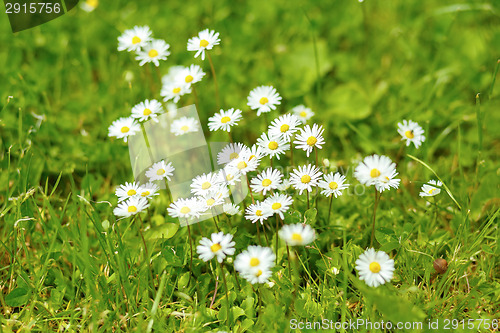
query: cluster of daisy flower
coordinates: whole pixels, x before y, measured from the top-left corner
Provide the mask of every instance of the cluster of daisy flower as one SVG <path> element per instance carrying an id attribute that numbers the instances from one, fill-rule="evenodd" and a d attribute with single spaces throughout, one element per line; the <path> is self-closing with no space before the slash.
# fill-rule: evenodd
<path id="1" fill-rule="evenodd" d="M 135 26 L 134 28 L 126 30 L 122 35 L 118 37 L 118 51 L 122 51 L 135 52 L 136 56 L 135 59 L 139 61 L 139 65 L 142 66 L 147 63 L 153 63 L 157 68 L 160 64 L 160 60 L 165 61 L 170 54 L 169 48 L 171 46 L 163 40 L 153 38 L 151 29 L 147 26 Z"/>

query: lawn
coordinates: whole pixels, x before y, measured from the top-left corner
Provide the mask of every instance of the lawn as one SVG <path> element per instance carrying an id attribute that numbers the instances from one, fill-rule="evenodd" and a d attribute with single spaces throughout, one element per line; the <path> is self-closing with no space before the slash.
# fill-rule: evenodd
<path id="1" fill-rule="evenodd" d="M 91 13 L 79 6 L 51 22 L 13 34 L 6 13 L 0 13 L 0 332 L 219 332 L 311 332 L 323 328 L 327 331 L 479 332 L 500 330 L 500 222 L 500 87 L 498 74 L 500 61 L 500 2 L 493 0 L 326 1 L 196 1 L 101 1 Z M 173 183 L 160 181 L 158 195 L 144 200 L 150 207 L 127 218 L 116 213 L 121 203 L 114 190 L 122 184 L 147 179 L 131 161 L 129 146 L 140 143 L 149 125 L 171 124 L 181 109 L 191 113 L 201 126 L 198 132 L 175 135 L 163 127 L 142 146 L 143 170 L 152 166 L 148 157 L 159 145 L 168 151 L 200 145 L 201 152 L 168 157 L 175 167 L 174 179 L 190 188 L 191 179 L 202 172 L 196 159 L 205 156 L 205 166 L 217 165 L 217 151 L 231 140 L 252 148 L 275 119 L 302 105 L 310 108 L 314 115 L 299 125 L 294 140 L 303 132 L 312 150 L 309 155 L 294 142 L 285 141 L 283 153 L 273 157 L 272 143 L 267 141 L 258 166 L 241 177 L 237 214 L 221 212 L 192 221 L 171 203 L 179 198 Z M 154 37 L 170 44 L 168 59 L 140 66 L 133 52 L 118 51 L 118 37 L 130 28 L 148 25 Z M 145 100 L 157 99 L 166 111 L 160 123 L 135 121 L 137 133 L 126 141 L 110 134 L 110 127 L 118 118 L 129 117 L 134 106 Z M 199 65 L 206 74 L 174 105 L 162 100 L 173 66 Z M 316 183 L 309 192 L 299 167 L 308 165 L 326 175 L 338 172 L 350 186 L 327 198 Z M 219 231 L 232 235 L 235 252 L 209 260 L 199 255 L 196 246 Z M 375 183 L 364 183 L 359 171 L 366 156 L 385 155 L 395 164 L 397 174 L 370 174 Z M 281 98 L 274 108 L 261 114 L 247 104 L 250 92 L 258 86 L 273 86 Z M 206 50 L 205 60 L 186 49 L 188 40 L 206 28 L 219 32 L 220 44 Z M 368 275 L 391 268 L 390 277 L 371 287 L 361 275 L 359 260 L 370 247 L 385 257 L 370 264 Z M 248 187 L 267 168 L 273 168 L 293 184 L 264 193 Z M 244 252 L 252 244 L 271 248 L 260 271 L 237 267 Z M 240 110 L 242 117 L 227 131 L 208 128 L 214 114 L 232 108 Z M 406 144 L 417 132 L 398 133 L 398 123 L 411 119 L 424 130 L 425 142 Z M 314 229 L 314 239 L 295 245 L 281 230 L 296 224 L 302 227 L 302 237 Z M 244 215 L 261 202 L 264 224 L 250 222 Z M 316 124 L 324 129 L 315 147 L 306 129 Z M 441 181 L 428 196 L 421 196 L 422 187 L 431 180 Z M 281 195 L 294 201 L 288 206 L 268 203 Z"/>

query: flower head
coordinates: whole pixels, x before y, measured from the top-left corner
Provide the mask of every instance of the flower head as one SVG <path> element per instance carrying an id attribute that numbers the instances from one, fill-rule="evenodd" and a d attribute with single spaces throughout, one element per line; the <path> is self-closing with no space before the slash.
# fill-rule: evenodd
<path id="1" fill-rule="evenodd" d="M 263 225 L 263 221 L 273 215 L 270 211 L 265 212 L 264 210 L 263 203 L 256 201 L 256 203 L 250 205 L 246 208 L 245 213 L 245 218 L 253 223 L 259 222 Z"/>
<path id="2" fill-rule="evenodd" d="M 212 190 L 218 190 L 217 177 L 217 173 L 211 173 L 213 172 L 206 174 L 205 173 L 201 175 L 197 176 L 192 180 L 191 187 L 191 192 L 196 195 L 202 195 L 207 193 Z"/>
<path id="3" fill-rule="evenodd" d="M 232 241 L 233 237 L 231 234 L 225 234 L 222 232 L 218 233 L 212 233 L 210 238 L 203 237 L 200 241 L 200 245 L 197 246 L 197 252 L 202 260 L 206 262 L 210 260 L 216 256 L 219 263 L 222 263 L 226 256 L 233 255 L 235 251 L 234 246 L 236 242 Z"/>
<path id="4" fill-rule="evenodd" d="M 263 113 L 266 113 L 276 109 L 276 106 L 281 104 L 282 97 L 277 93 L 276 89 L 272 86 L 259 86 L 251 91 L 247 99 L 248 101 L 247 105 L 253 110 L 257 110 L 257 116 L 259 116 Z"/>
<path id="5" fill-rule="evenodd" d="M 270 157 L 271 158 L 276 157 L 279 161 L 280 155 L 285 154 L 286 151 L 290 149 L 290 147 L 285 139 L 281 136 L 271 135 L 266 133 L 262 133 L 262 135 L 257 140 L 257 144 L 261 149 L 262 153 Z"/>
<path id="6" fill-rule="evenodd" d="M 232 108 L 225 111 L 221 109 L 220 112 L 209 118 L 208 128 L 212 131 L 216 131 L 220 129 L 225 131 L 230 132 L 232 126 L 237 125 L 237 122 L 242 118 L 241 114 L 241 110 Z"/>
<path id="7" fill-rule="evenodd" d="M 342 195 L 342 191 L 348 188 L 350 184 L 346 184 L 346 177 L 338 172 L 334 174 L 332 172 L 323 176 L 323 180 L 320 180 L 318 186 L 323 189 L 321 193 L 327 197 L 329 197 L 333 194 L 336 198 Z"/>
<path id="8" fill-rule="evenodd" d="M 124 201 L 125 200 L 131 197 L 134 197 L 138 195 L 140 186 L 138 183 L 134 182 L 131 183 L 127 182 L 123 184 L 116 188 L 115 193 L 115 194 L 118 198 L 118 202 Z"/>
<path id="9" fill-rule="evenodd" d="M 144 102 L 141 102 L 132 108 L 132 117 L 141 121 L 146 121 L 150 119 L 156 122 L 158 122 L 157 116 L 163 112 L 163 108 L 161 103 L 155 99 L 151 100 L 146 99 Z"/>
<path id="10" fill-rule="evenodd" d="M 223 211 L 228 215 L 236 215 L 240 214 L 241 210 L 240 207 L 234 204 L 230 203 L 227 203 L 223 204 Z"/>
<path id="11" fill-rule="evenodd" d="M 202 210 L 200 203 L 197 199 L 193 198 L 184 199 L 180 198 L 175 201 L 171 203 L 167 210 L 168 213 L 171 217 L 178 218 L 188 219 L 193 217 L 197 217 L 201 214 Z"/>
<path id="12" fill-rule="evenodd" d="M 170 181 L 172 176 L 175 169 L 170 161 L 167 163 L 163 160 L 153 164 L 146 172 L 145 174 L 148 178 L 150 182 L 155 181 L 166 179 Z"/>
<path id="13" fill-rule="evenodd" d="M 306 245 L 314 241 L 315 237 L 315 231 L 308 224 L 296 223 L 298 224 L 285 225 L 280 229 L 278 233 L 280 238 L 284 240 L 288 246 Z"/>
<path id="14" fill-rule="evenodd" d="M 201 59 L 204 60 L 205 58 L 205 50 L 211 50 L 215 45 L 219 45 L 220 43 L 219 33 L 208 29 L 206 29 L 200 32 L 199 32 L 198 36 L 193 37 L 188 40 L 187 47 L 187 51 L 196 51 L 195 58 L 201 54 Z"/>
<path id="15" fill-rule="evenodd" d="M 175 120 L 171 123 L 170 131 L 177 136 L 178 136 L 193 132 L 198 132 L 200 127 L 198 122 L 195 118 L 184 116 L 180 118 Z"/>
<path id="16" fill-rule="evenodd" d="M 299 105 L 295 107 L 291 110 L 297 117 L 304 125 L 313 115 L 314 117 L 314 112 L 312 112 L 310 108 L 308 108 L 303 105 Z"/>
<path id="17" fill-rule="evenodd" d="M 249 149 L 246 146 L 241 143 L 228 143 L 217 155 L 217 162 L 219 165 L 223 165 L 228 163 L 239 157 L 240 152 L 245 149 Z"/>
<path id="18" fill-rule="evenodd" d="M 263 203 L 263 213 L 272 215 L 277 214 L 279 215 L 281 219 L 284 219 L 284 215 L 283 213 L 287 211 L 293 202 L 293 199 L 289 195 L 283 194 L 274 193 L 274 194 L 267 198 Z"/>
<path id="19" fill-rule="evenodd" d="M 174 82 L 169 82 L 163 85 L 160 94 L 165 102 L 171 100 L 175 103 L 179 102 L 180 97 L 186 94 L 191 93 L 191 85 L 181 81 L 172 81 Z"/>
<path id="20" fill-rule="evenodd" d="M 393 278 L 394 264 L 394 260 L 390 259 L 386 252 L 380 251 L 376 251 L 372 248 L 368 248 L 356 261 L 356 270 L 358 271 L 360 279 L 365 281 L 368 286 L 376 287 L 389 281 Z"/>
<path id="21" fill-rule="evenodd" d="M 295 132 L 299 130 L 298 126 L 300 125 L 300 121 L 297 116 L 290 114 L 285 114 L 273 120 L 273 121 L 269 127 L 269 134 L 272 136 L 278 136 L 283 138 L 286 142 L 290 142 L 292 137 Z"/>
<path id="22" fill-rule="evenodd" d="M 159 60 L 166 60 L 170 53 L 168 50 L 171 46 L 163 40 L 158 39 L 154 39 L 144 45 L 143 50 L 138 50 L 137 53 L 136 60 L 140 61 L 139 65 L 142 66 L 147 63 L 153 63 L 157 68 L 159 65 Z"/>
<path id="23" fill-rule="evenodd" d="M 358 179 L 359 182 L 368 186 L 375 185 L 376 189 L 381 192 L 391 187 L 398 188 L 400 180 L 393 178 L 397 175 L 396 168 L 396 164 L 388 157 L 383 155 L 381 156 L 375 154 L 370 156 L 365 157 L 362 162 L 359 163 L 354 172 L 354 176 Z"/>
<path id="24" fill-rule="evenodd" d="M 256 192 L 262 192 L 264 196 L 268 192 L 278 188 L 281 183 L 281 180 L 283 177 L 282 173 L 276 169 L 268 168 L 256 177 L 251 180 L 251 189 Z"/>
<path id="25" fill-rule="evenodd" d="M 413 142 L 416 148 L 419 148 L 421 144 L 425 141 L 425 136 L 423 135 L 424 131 L 421 126 L 418 125 L 418 123 L 411 121 L 403 120 L 403 122 L 397 124 L 398 128 L 398 133 L 402 136 L 401 140 L 406 141 L 406 146 L 409 146 Z"/>
<path id="26" fill-rule="evenodd" d="M 419 195 L 422 197 L 427 196 L 434 196 L 440 193 L 441 191 L 440 187 L 442 186 L 442 182 L 434 180 L 430 180 L 427 184 L 425 184 L 421 187 L 421 191 Z"/>
<path id="27" fill-rule="evenodd" d="M 247 148 L 243 150 L 239 153 L 239 157 L 232 160 L 228 165 L 230 167 L 234 167 L 238 170 L 241 175 L 245 175 L 249 172 L 256 170 L 260 162 L 258 154 L 253 154 L 251 150 Z"/>
<path id="28" fill-rule="evenodd" d="M 301 129 L 294 142 L 297 146 L 295 147 L 305 150 L 308 158 L 314 148 L 321 149 L 325 141 L 322 135 L 324 131 L 323 127 L 314 123 L 312 128 L 308 125 Z"/>
<path id="29" fill-rule="evenodd" d="M 115 137 L 119 139 L 123 139 L 126 143 L 128 138 L 128 137 L 133 135 L 137 132 L 140 131 L 140 127 L 138 123 L 131 117 L 122 117 L 115 121 L 109 126 L 108 131 L 108 137 Z"/>
<path id="30" fill-rule="evenodd" d="M 123 31 L 125 32 L 117 38 L 119 43 L 118 47 L 118 51 L 138 51 L 148 43 L 152 38 L 152 32 L 148 26 L 135 26 L 134 28 Z"/>
<path id="31" fill-rule="evenodd" d="M 252 284 L 259 283 L 266 283 L 272 274 L 271 269 L 274 265 L 274 261 L 276 257 L 271 248 L 252 245 L 238 255 L 234 262 L 234 267 L 240 274 L 245 279 Z"/>
<path id="32" fill-rule="evenodd" d="M 319 180 L 323 173 L 318 168 L 311 164 L 307 164 L 309 165 L 300 166 L 291 173 L 290 177 L 290 181 L 294 188 L 298 190 L 300 195 L 305 190 L 311 192 L 313 187 L 318 186 Z"/>
<path id="33" fill-rule="evenodd" d="M 138 195 L 142 197 L 150 199 L 160 194 L 159 193 L 160 187 L 154 183 L 150 182 L 140 186 L 138 190 Z"/>
<path id="34" fill-rule="evenodd" d="M 119 203 L 117 207 L 114 208 L 113 212 L 116 216 L 125 218 L 139 213 L 148 208 L 149 204 L 146 198 L 135 196 Z"/>
<path id="35" fill-rule="evenodd" d="M 206 74 L 199 65 L 198 65 L 193 64 L 188 67 L 186 67 L 182 69 L 177 73 L 176 72 L 175 78 L 174 80 L 178 82 L 183 82 L 187 84 L 193 84 L 201 81 L 202 79 Z"/>

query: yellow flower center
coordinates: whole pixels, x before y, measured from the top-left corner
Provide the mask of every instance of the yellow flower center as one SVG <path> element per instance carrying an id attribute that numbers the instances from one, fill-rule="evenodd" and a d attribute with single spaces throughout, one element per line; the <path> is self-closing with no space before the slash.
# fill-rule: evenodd
<path id="1" fill-rule="evenodd" d="M 285 124 L 284 124 L 280 127 L 280 131 L 283 133 L 288 131 L 290 127 L 289 125 Z"/>
<path id="2" fill-rule="evenodd" d="M 270 185 L 271 185 L 272 181 L 269 179 L 264 179 L 262 182 L 262 186 L 266 187 Z"/>
<path id="3" fill-rule="evenodd" d="M 433 194 L 433 192 L 437 189 L 433 188 L 429 190 L 429 194 Z"/>
<path id="4" fill-rule="evenodd" d="M 243 169 L 247 167 L 247 165 L 244 161 L 240 161 L 237 165 L 237 167 L 239 170 Z"/>
<path id="5" fill-rule="evenodd" d="M 157 175 L 161 175 L 165 174 L 165 170 L 161 168 L 162 169 L 158 169 L 156 173 Z"/>
<path id="6" fill-rule="evenodd" d="M 192 82 L 194 78 L 192 77 L 194 76 L 188 75 L 185 77 L 185 82 L 188 83 Z"/>
<path id="7" fill-rule="evenodd" d="M 301 113 L 300 111 L 300 116 L 305 118 L 307 115 L 308 114 L 304 111 L 302 111 Z"/>
<path id="8" fill-rule="evenodd" d="M 255 216 L 262 216 L 263 215 L 262 210 L 257 210 L 255 214 L 257 215 Z"/>
<path id="9" fill-rule="evenodd" d="M 126 133 L 130 130 L 129 127 L 125 126 L 124 125 L 121 129 L 122 134 L 123 133 Z"/>
<path id="10" fill-rule="evenodd" d="M 152 49 L 148 52 L 148 56 L 151 58 L 157 57 L 159 54 L 157 50 L 153 49 Z"/>
<path id="11" fill-rule="evenodd" d="M 370 176 L 373 178 L 379 177 L 381 174 L 379 170 L 375 168 L 370 171 Z"/>
<path id="12" fill-rule="evenodd" d="M 200 47 L 206 47 L 210 44 L 209 43 L 207 40 L 203 39 L 201 40 L 200 41 Z"/>
<path id="13" fill-rule="evenodd" d="M 220 244 L 218 243 L 214 243 L 216 244 L 213 244 L 210 248 L 213 253 L 217 252 L 218 251 L 222 248 Z"/>
<path id="14" fill-rule="evenodd" d="M 329 183 L 329 188 L 333 190 L 337 189 L 338 188 L 338 184 L 337 183 L 332 181 L 332 182 Z"/>
<path id="15" fill-rule="evenodd" d="M 180 129 L 185 132 L 189 130 L 189 127 L 186 125 L 185 125 L 180 128 Z"/>
<path id="16" fill-rule="evenodd" d="M 310 182 L 311 181 L 311 177 L 308 175 L 303 175 L 301 178 L 301 182 L 305 184 Z"/>
<path id="17" fill-rule="evenodd" d="M 146 108 L 145 108 L 143 112 L 143 116 L 144 115 L 146 116 L 151 114 L 152 112 L 150 109 Z"/>
<path id="18" fill-rule="evenodd" d="M 210 188 L 211 187 L 211 183 L 209 182 L 204 182 L 202 185 L 202 189 L 205 190 Z"/>
<path id="19" fill-rule="evenodd" d="M 292 240 L 302 242 L 303 238 L 302 238 L 301 234 L 297 233 L 293 233 L 291 237 Z"/>
<path id="20" fill-rule="evenodd" d="M 405 132 L 405 136 L 410 139 L 413 139 L 414 137 L 414 132 L 411 130 L 409 130 Z"/>
<path id="21" fill-rule="evenodd" d="M 207 205 L 208 206 L 212 206 L 215 202 L 216 201 L 212 198 L 211 198 L 206 201 Z"/>
<path id="22" fill-rule="evenodd" d="M 86 3 L 89 6 L 93 8 L 96 8 L 98 6 L 99 2 L 98 0 L 87 0 Z"/>
<path id="23" fill-rule="evenodd" d="M 259 265 L 260 264 L 260 260 L 258 258 L 252 257 L 254 258 L 251 258 L 250 262 L 250 266 L 255 267 Z"/>
<path id="24" fill-rule="evenodd" d="M 377 262 L 371 262 L 369 266 L 369 270 L 373 273 L 378 273 L 381 269 L 381 267 L 379 263 Z"/>
<path id="25" fill-rule="evenodd" d="M 221 118 L 221 123 L 225 124 L 226 123 L 227 123 L 231 120 L 230 117 L 226 116 L 225 116 Z"/>
<path id="26" fill-rule="evenodd" d="M 234 152 L 232 153 L 231 153 L 229 157 L 231 161 L 232 160 L 235 159 L 239 157 L 239 154 L 235 152 Z"/>
<path id="27" fill-rule="evenodd" d="M 262 97 L 259 101 L 260 104 L 263 105 L 269 102 L 268 98 L 264 97 Z"/>
<path id="28" fill-rule="evenodd" d="M 261 276 L 263 274 L 262 270 L 259 269 L 255 275 L 257 277 Z"/>
<path id="29" fill-rule="evenodd" d="M 226 177 L 226 180 L 230 181 L 231 180 L 235 177 L 234 176 L 230 174 L 229 173 Z"/>
<path id="30" fill-rule="evenodd" d="M 307 140 L 307 144 L 310 146 L 312 146 L 316 144 L 317 142 L 317 138 L 313 136 L 309 137 Z"/>
<path id="31" fill-rule="evenodd" d="M 127 195 L 130 196 L 132 196 L 136 194 L 137 192 L 133 189 L 131 189 L 127 191 Z"/>
<path id="32" fill-rule="evenodd" d="M 269 149 L 274 150 L 276 150 L 278 147 L 278 143 L 275 141 L 270 141 L 268 145 Z"/>
<path id="33" fill-rule="evenodd" d="M 132 39 L 132 43 L 135 44 L 137 44 L 141 42 L 141 38 L 137 37 L 139 36 L 134 36 Z"/>
<path id="34" fill-rule="evenodd" d="M 178 94 L 181 90 L 181 88 L 177 87 L 172 90 L 174 94 Z"/>
<path id="35" fill-rule="evenodd" d="M 133 206 L 129 206 L 128 208 L 128 212 L 131 213 L 133 213 L 137 211 L 137 207 Z"/>
<path id="36" fill-rule="evenodd" d="M 181 214 L 187 214 L 192 210 L 189 207 L 185 206 L 181 208 L 180 211 Z"/>
<path id="37" fill-rule="evenodd" d="M 281 203 L 273 203 L 272 205 L 272 209 L 275 210 L 280 209 L 282 207 Z"/>
<path id="38" fill-rule="evenodd" d="M 150 193 L 149 191 L 145 191 L 140 194 L 142 195 L 140 196 L 145 197 L 151 194 Z"/>

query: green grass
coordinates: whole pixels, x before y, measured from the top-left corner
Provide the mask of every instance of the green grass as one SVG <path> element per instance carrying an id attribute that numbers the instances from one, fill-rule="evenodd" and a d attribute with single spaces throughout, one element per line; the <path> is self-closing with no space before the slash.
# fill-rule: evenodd
<path id="1" fill-rule="evenodd" d="M 5 13 L 0 22 L 0 213 L 0 332 L 94 331 L 187 332 L 227 330 L 227 301 L 217 262 L 205 263 L 195 257 L 190 273 L 188 232 L 166 214 L 167 196 L 162 194 L 140 221 L 116 220 L 111 210 L 116 204 L 114 187 L 132 178 L 127 146 L 107 137 L 107 128 L 115 118 L 129 115 L 131 106 L 147 98 L 159 97 L 132 56 L 116 50 L 118 34 L 135 25 L 149 24 L 155 36 L 170 42 L 172 55 L 159 69 L 165 74 L 170 65 L 200 63 L 208 74 L 197 88 L 200 101 L 200 117 L 203 123 L 217 110 L 209 64 L 186 52 L 186 40 L 207 27 L 220 32 L 222 43 L 212 51 L 223 108 L 241 108 L 246 117 L 232 134 L 236 141 L 253 144 L 267 124 L 246 107 L 247 92 L 261 84 L 273 84 L 284 98 L 281 107 L 270 115 L 269 120 L 303 102 L 317 112 L 312 121 L 324 125 L 327 142 L 319 157 L 344 170 L 352 186 L 346 195 L 334 200 L 332 218 L 327 221 L 329 200 L 321 197 L 316 210 L 306 211 L 305 196 L 295 196 L 294 212 L 284 222 L 306 221 L 318 231 L 318 240 L 306 249 L 299 248 L 297 258 L 289 263 L 285 246 L 279 248 L 279 264 L 274 270 L 273 285 L 252 286 L 239 278 L 239 289 L 231 264 L 224 265 L 229 293 L 231 329 L 237 332 L 288 332 L 291 318 L 301 321 L 391 320 L 404 322 L 452 319 L 500 319 L 499 220 L 500 87 L 494 85 L 500 56 L 500 7 L 498 1 L 364 1 L 266 1 L 236 2 L 226 1 L 141 2 L 108 1 L 89 14 L 77 9 L 47 24 L 12 35 Z M 373 153 L 389 155 L 397 164 L 402 183 L 399 189 L 383 193 L 377 213 L 376 246 L 395 259 L 394 280 L 378 288 L 369 288 L 358 279 L 353 263 L 370 243 L 373 202 L 372 188 L 364 191 L 352 175 L 358 159 Z M 222 218 L 220 228 L 235 235 L 236 253 L 257 242 L 254 226 L 236 215 L 230 225 Z M 421 148 L 403 148 L 395 125 L 404 118 L 420 122 L 428 138 Z M 440 178 L 447 187 L 428 202 L 418 196 L 421 185 L 432 178 Z M 196 241 L 216 230 L 209 220 L 192 229 Z M 440 256 L 448 261 L 449 268 L 442 276 L 434 271 L 433 261 Z M 222 133 L 210 134 L 204 124 L 209 141 L 226 140 Z M 296 151 L 296 165 L 308 161 L 304 153 Z M 185 97 L 180 105 L 194 104 L 192 96 Z M 274 232 L 268 231 L 270 243 L 274 244 Z M 215 275 L 219 281 L 215 298 Z M 286 168 L 288 158 L 279 163 Z"/>

